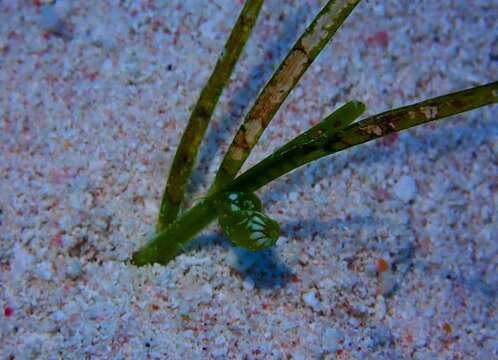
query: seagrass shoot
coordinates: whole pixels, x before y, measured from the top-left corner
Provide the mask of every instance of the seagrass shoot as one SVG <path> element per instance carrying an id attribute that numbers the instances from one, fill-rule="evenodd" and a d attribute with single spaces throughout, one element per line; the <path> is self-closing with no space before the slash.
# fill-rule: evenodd
<path id="1" fill-rule="evenodd" d="M 217 220 L 222 231 L 235 245 L 254 251 L 264 250 L 274 246 L 280 235 L 280 225 L 263 211 L 262 202 L 254 192 L 274 180 L 308 163 L 352 147 L 416 126 L 435 121 L 498 102 L 498 80 L 387 111 L 359 120 L 366 107 L 358 98 L 345 103 L 308 130 L 299 135 L 241 174 L 241 168 L 282 104 L 321 51 L 331 40 L 344 22 L 362 0 L 332 0 L 327 2 L 304 31 L 274 72 L 245 116 L 216 173 L 214 181 L 205 197 L 189 209 L 181 212 L 187 187 L 200 146 L 215 108 L 255 24 L 264 0 L 246 0 L 220 56 L 195 105 L 181 139 L 171 167 L 161 201 L 155 234 L 146 244 L 132 255 L 130 262 L 138 266 L 155 263 L 166 264 L 181 252 L 183 247 L 208 225 Z"/>

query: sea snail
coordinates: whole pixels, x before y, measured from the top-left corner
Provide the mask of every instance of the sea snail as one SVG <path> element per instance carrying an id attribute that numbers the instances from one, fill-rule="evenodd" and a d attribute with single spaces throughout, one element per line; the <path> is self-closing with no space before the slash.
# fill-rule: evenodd
<path id="1" fill-rule="evenodd" d="M 261 212 L 261 202 L 255 194 L 242 192 L 231 192 L 226 194 L 217 204 L 220 214 L 219 219 L 219 224 L 225 235 L 236 245 L 247 249 L 256 251 L 268 248 L 274 245 L 278 239 L 280 234 L 280 227 L 278 223 Z"/>
<path id="2" fill-rule="evenodd" d="M 221 199 L 216 202 L 216 206 L 221 214 L 240 211 L 245 210 L 250 210 L 261 211 L 262 205 L 260 199 L 253 193 L 237 191 L 232 191 L 222 195 Z"/>

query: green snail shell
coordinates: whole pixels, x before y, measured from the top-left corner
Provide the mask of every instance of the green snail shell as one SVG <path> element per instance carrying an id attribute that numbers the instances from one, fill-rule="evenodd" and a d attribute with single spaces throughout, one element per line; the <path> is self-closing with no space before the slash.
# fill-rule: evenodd
<path id="1" fill-rule="evenodd" d="M 273 246 L 279 238 L 280 232 L 280 227 L 278 223 L 259 211 L 249 210 L 238 211 L 226 213 L 219 216 L 219 224 L 226 236 L 236 245 L 254 251 L 266 249 Z"/>
<path id="2" fill-rule="evenodd" d="M 233 191 L 223 194 L 220 200 L 216 201 L 216 205 L 220 213 L 223 214 L 245 210 L 261 211 L 262 207 L 261 201 L 254 193 L 250 192 Z"/>

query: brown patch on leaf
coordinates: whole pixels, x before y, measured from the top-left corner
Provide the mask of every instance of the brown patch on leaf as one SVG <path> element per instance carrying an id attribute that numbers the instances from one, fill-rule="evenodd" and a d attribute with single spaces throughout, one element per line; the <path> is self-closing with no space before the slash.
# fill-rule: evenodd
<path id="1" fill-rule="evenodd" d="M 360 131 L 364 132 L 370 135 L 373 135 L 380 136 L 383 134 L 382 129 L 380 126 L 376 125 L 367 125 L 365 126 L 360 128 Z"/>
<path id="2" fill-rule="evenodd" d="M 424 115 L 427 120 L 431 120 L 435 119 L 438 113 L 438 109 L 437 106 L 428 106 L 424 107 L 420 107 L 420 112 Z"/>
<path id="3" fill-rule="evenodd" d="M 272 104 L 281 104 L 289 92 L 294 86 L 307 68 L 308 56 L 300 49 L 294 49 L 285 60 L 278 72 L 273 79 L 272 83 L 268 88 L 268 92 L 273 95 L 269 97 Z"/>

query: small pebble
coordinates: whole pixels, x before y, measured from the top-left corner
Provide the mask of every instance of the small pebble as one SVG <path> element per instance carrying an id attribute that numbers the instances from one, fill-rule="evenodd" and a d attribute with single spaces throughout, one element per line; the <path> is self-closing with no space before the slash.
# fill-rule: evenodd
<path id="1" fill-rule="evenodd" d="M 16 278 L 21 277 L 26 271 L 30 270 L 33 262 L 33 256 L 29 253 L 26 250 L 23 246 L 18 243 L 14 244 L 14 259 L 11 268 L 12 275 Z"/>
<path id="2" fill-rule="evenodd" d="M 299 194 L 297 192 L 293 191 L 289 193 L 288 197 L 291 202 L 296 202 L 299 196 Z"/>
<path id="3" fill-rule="evenodd" d="M 44 30 L 57 36 L 60 36 L 68 40 L 71 36 L 63 20 L 58 15 L 54 4 L 49 3 L 41 6 L 40 19 L 39 18 L 40 25 Z"/>
<path id="4" fill-rule="evenodd" d="M 317 311 L 320 309 L 320 302 L 316 297 L 315 292 L 311 291 L 304 294 L 303 297 L 304 302 L 314 310 Z"/>
<path id="5" fill-rule="evenodd" d="M 154 199 L 147 199 L 144 201 L 145 205 L 145 213 L 149 216 L 154 217 L 152 216 L 157 216 L 159 208 L 158 210 L 158 208 L 157 201 Z"/>
<path id="6" fill-rule="evenodd" d="M 102 63 L 101 67 L 101 71 L 102 75 L 109 77 L 112 77 L 114 69 L 112 60 L 109 58 L 108 58 Z"/>
<path id="7" fill-rule="evenodd" d="M 193 331 L 192 330 L 188 330 L 184 332 L 183 333 L 183 337 L 186 339 L 193 339 L 194 335 Z"/>
<path id="8" fill-rule="evenodd" d="M 44 280 L 50 280 L 52 276 L 52 265 L 48 262 L 42 262 L 36 267 L 35 274 Z"/>
<path id="9" fill-rule="evenodd" d="M 397 275 L 390 271 L 385 271 L 387 272 L 380 273 L 379 276 L 379 281 L 380 291 L 382 295 L 387 296 L 391 295 L 397 284 Z"/>
<path id="10" fill-rule="evenodd" d="M 67 316 L 66 315 L 63 311 L 57 310 L 52 315 L 52 319 L 57 322 L 60 322 L 66 320 Z"/>
<path id="11" fill-rule="evenodd" d="M 342 332 L 334 328 L 327 328 L 324 332 L 322 336 L 322 345 L 324 349 L 325 350 L 331 352 L 335 352 L 340 349 L 341 345 L 340 346 L 340 342 L 344 340 L 344 336 Z"/>
<path id="12" fill-rule="evenodd" d="M 394 186 L 393 190 L 394 190 L 395 195 L 403 201 L 408 202 L 414 198 L 417 190 L 415 181 L 412 176 L 407 175 L 403 175 Z"/>
<path id="13" fill-rule="evenodd" d="M 82 267 L 81 263 L 77 260 L 76 260 L 71 259 L 67 261 L 65 268 L 65 272 L 68 277 L 74 280 L 78 278 L 82 273 Z"/>
<path id="14" fill-rule="evenodd" d="M 386 303 L 385 299 L 383 295 L 378 295 L 376 300 L 375 309 L 375 314 L 376 318 L 380 320 L 384 318 L 386 314 Z"/>
<path id="15" fill-rule="evenodd" d="M 245 278 L 243 284 L 244 289 L 248 291 L 249 291 L 253 290 L 255 285 L 253 280 L 250 278 Z"/>

